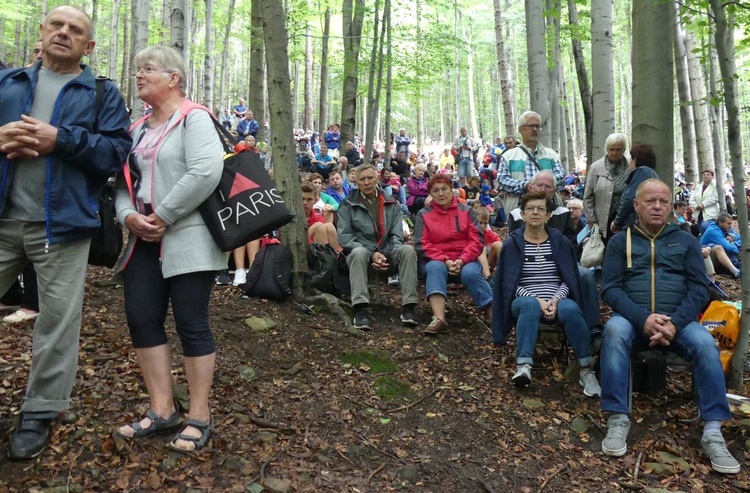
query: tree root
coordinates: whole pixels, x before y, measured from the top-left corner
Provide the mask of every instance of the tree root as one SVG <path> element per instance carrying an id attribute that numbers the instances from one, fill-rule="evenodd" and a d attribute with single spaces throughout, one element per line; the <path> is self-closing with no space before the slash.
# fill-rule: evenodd
<path id="1" fill-rule="evenodd" d="M 352 335 L 362 336 L 362 332 L 354 328 L 351 318 L 346 309 L 350 306 L 341 300 L 330 294 L 317 292 L 319 293 L 304 298 L 304 303 L 322 307 L 325 310 L 335 316 L 340 318 L 344 326 L 344 331 Z"/>

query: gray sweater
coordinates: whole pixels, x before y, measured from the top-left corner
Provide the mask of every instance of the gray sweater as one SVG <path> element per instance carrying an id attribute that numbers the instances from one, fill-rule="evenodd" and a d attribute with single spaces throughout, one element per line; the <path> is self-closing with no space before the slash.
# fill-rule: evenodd
<path id="1" fill-rule="evenodd" d="M 183 116 L 191 102 L 186 101 L 170 120 L 153 164 L 152 181 L 152 205 L 156 214 L 168 225 L 162 239 L 161 255 L 163 276 L 167 278 L 193 272 L 226 269 L 228 255 L 219 249 L 197 209 L 215 189 L 220 181 L 223 167 L 223 148 L 208 114 L 203 110 L 195 109 Z M 118 221 L 124 225 L 126 216 L 137 212 L 123 177 L 118 175 L 116 206 Z M 136 239 L 135 234 L 130 234 L 125 253 L 116 270 L 124 269 L 131 255 Z M 143 123 L 133 129 L 132 136 L 139 135 Z"/>

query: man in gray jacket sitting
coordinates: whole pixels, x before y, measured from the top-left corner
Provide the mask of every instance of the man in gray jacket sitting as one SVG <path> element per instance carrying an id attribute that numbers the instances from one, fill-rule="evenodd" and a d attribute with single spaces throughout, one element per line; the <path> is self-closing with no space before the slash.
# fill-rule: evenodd
<path id="1" fill-rule="evenodd" d="M 368 265 L 375 270 L 388 274 L 399 273 L 402 298 L 402 309 L 401 320 L 404 325 L 417 326 L 416 306 L 418 302 L 417 287 L 417 263 L 415 250 L 410 246 L 404 244 L 402 228 L 402 215 L 398 202 L 390 196 L 386 196 L 378 187 L 378 174 L 374 166 L 368 164 L 357 167 L 354 178 L 358 188 L 341 202 L 338 212 L 338 236 L 346 257 L 351 287 L 351 301 L 355 310 L 354 327 L 363 330 L 371 330 L 371 322 L 367 309 L 369 304 L 368 281 Z"/>

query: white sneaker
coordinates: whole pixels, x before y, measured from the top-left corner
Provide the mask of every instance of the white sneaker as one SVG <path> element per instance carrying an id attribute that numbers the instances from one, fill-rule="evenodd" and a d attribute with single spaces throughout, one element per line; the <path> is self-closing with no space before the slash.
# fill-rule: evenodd
<path id="1" fill-rule="evenodd" d="M 248 270 L 246 269 L 237 269 L 234 274 L 234 279 L 232 283 L 233 286 L 239 286 L 246 283 L 246 277 Z"/>
<path id="2" fill-rule="evenodd" d="M 583 392 L 586 396 L 591 397 L 601 397 L 601 388 L 596 378 L 595 372 L 589 367 L 585 368 L 581 368 L 579 381 L 580 385 L 584 388 Z"/>
<path id="3" fill-rule="evenodd" d="M 702 437 L 701 444 L 704 451 L 710 460 L 713 470 L 719 473 L 726 474 L 735 474 L 740 472 L 740 464 L 728 450 L 724 439 L 720 432 L 706 434 Z"/>
<path id="4" fill-rule="evenodd" d="M 602 442 L 601 446 L 603 453 L 609 456 L 618 457 L 625 455 L 627 451 L 627 438 L 631 423 L 626 417 L 612 415 L 608 418 L 607 427 L 607 432 L 605 437 Z"/>
<path id="5" fill-rule="evenodd" d="M 398 286 L 400 282 L 398 273 L 395 275 L 388 277 L 388 286 Z"/>
<path id="6" fill-rule="evenodd" d="M 518 365 L 515 373 L 512 378 L 512 381 L 516 387 L 529 387 L 531 382 L 531 365 L 526 364 Z"/>

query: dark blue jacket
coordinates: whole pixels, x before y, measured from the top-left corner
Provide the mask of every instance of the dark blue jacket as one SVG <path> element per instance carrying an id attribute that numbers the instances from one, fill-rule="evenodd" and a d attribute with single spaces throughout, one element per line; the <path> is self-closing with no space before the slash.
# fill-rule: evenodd
<path id="1" fill-rule="evenodd" d="M 602 288 L 601 297 L 614 311 L 624 317 L 640 330 L 648 317 L 652 313 L 667 314 L 678 331 L 697 319 L 698 315 L 705 307 L 709 299 L 709 292 L 706 281 L 704 262 L 697 239 L 674 224 L 667 224 L 657 235 L 653 237 L 636 225 L 615 235 L 609 240 L 602 269 Z"/>
<path id="2" fill-rule="evenodd" d="M 505 345 L 507 341 L 507 336 L 515 322 L 511 313 L 511 304 L 514 299 L 517 288 L 520 281 L 524 262 L 524 252 L 525 242 L 523 235 L 525 228 L 525 224 L 508 235 L 503 243 L 496 270 L 493 303 L 492 328 L 492 335 L 493 343 L 497 345 Z M 544 226 L 549 236 L 552 255 L 557 261 L 558 271 L 563 282 L 567 284 L 570 291 L 569 298 L 580 305 L 580 281 L 576 257 L 572 244 L 559 230 Z"/>
<path id="3" fill-rule="evenodd" d="M 255 137 L 259 129 L 259 125 L 257 121 L 253 119 L 249 120 L 242 118 L 238 124 L 237 129 L 238 136 L 243 140 L 246 138 L 245 131 L 248 131 L 248 135 Z"/>
<path id="4" fill-rule="evenodd" d="M 655 171 L 647 166 L 642 166 L 634 168 L 630 171 L 626 180 L 626 187 L 622 194 L 621 201 L 617 214 L 613 222 L 623 230 L 634 223 L 637 217 L 634 209 L 633 200 L 635 197 L 638 186 L 645 180 L 655 178 L 659 178 Z"/>
<path id="5" fill-rule="evenodd" d="M 55 149 L 46 159 L 45 213 L 46 217 L 47 242 L 52 244 L 76 241 L 91 235 L 100 225 L 98 210 L 98 192 L 110 176 L 121 170 L 132 144 L 129 132 L 130 121 L 125 103 L 113 82 L 106 81 L 98 125 L 95 130 L 95 78 L 88 66 L 82 66 L 84 72 L 64 86 L 57 98 L 50 123 L 58 129 Z M 0 72 L 0 126 L 21 119 L 21 114 L 30 114 L 41 63 L 37 62 L 34 66 L 22 69 L 11 69 Z M 7 154 L 0 153 L 0 214 L 5 208 L 16 166 L 23 166 L 22 162 L 7 159 Z"/>

